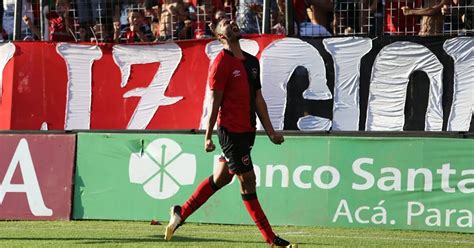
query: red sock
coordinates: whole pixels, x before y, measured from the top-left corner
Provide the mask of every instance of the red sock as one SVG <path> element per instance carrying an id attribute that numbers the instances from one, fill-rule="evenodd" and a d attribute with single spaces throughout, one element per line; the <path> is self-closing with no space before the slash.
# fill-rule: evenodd
<path id="1" fill-rule="evenodd" d="M 256 192 L 251 194 L 242 194 L 243 201 L 246 208 L 248 212 L 259 229 L 262 235 L 267 243 L 272 244 L 273 240 L 276 236 L 273 231 L 266 216 L 261 207 L 257 197 Z"/>
<path id="2" fill-rule="evenodd" d="M 202 205 L 220 188 L 213 182 L 213 176 L 210 177 L 202 181 L 193 193 L 182 207 L 181 211 L 182 221 L 184 221 L 188 217 Z"/>

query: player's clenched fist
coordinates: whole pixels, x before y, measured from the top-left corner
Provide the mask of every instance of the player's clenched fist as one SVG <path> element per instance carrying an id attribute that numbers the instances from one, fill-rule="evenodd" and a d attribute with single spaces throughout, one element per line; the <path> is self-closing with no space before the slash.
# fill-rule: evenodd
<path id="1" fill-rule="evenodd" d="M 215 150 L 215 146 L 212 140 L 210 139 L 206 139 L 205 142 L 205 151 L 207 152 L 211 152 Z"/>
<path id="2" fill-rule="evenodd" d="M 270 140 L 275 144 L 280 144 L 284 142 L 284 138 L 282 134 L 280 133 L 275 133 L 271 135 L 270 136 Z"/>

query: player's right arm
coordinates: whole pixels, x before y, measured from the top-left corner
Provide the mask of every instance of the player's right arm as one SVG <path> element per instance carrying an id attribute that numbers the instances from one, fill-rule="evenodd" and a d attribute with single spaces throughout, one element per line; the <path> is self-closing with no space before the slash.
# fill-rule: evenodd
<path id="1" fill-rule="evenodd" d="M 209 104 L 210 104 L 211 110 L 206 129 L 205 140 L 205 151 L 207 152 L 211 152 L 215 149 L 215 145 L 213 144 L 212 137 L 213 128 L 214 128 L 217 118 L 218 113 L 222 100 L 223 95 L 223 91 L 219 90 L 211 90 L 211 96 Z"/>
<path id="2" fill-rule="evenodd" d="M 225 86 L 229 75 L 228 68 L 223 61 L 224 53 L 222 52 L 218 54 L 214 61 L 211 65 L 208 75 L 208 81 L 211 95 L 209 103 L 210 113 L 206 129 L 205 140 L 204 147 L 206 152 L 212 152 L 215 148 L 212 139 L 212 135 L 213 129 L 216 123 L 218 112 L 222 102 Z"/>

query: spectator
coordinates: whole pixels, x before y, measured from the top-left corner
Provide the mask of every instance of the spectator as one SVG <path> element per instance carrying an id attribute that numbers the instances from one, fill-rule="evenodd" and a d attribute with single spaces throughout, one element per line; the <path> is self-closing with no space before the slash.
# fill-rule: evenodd
<path id="1" fill-rule="evenodd" d="M 353 33 L 359 30 L 360 22 L 360 18 L 361 14 L 359 2 L 361 2 L 357 0 L 335 0 L 335 9 L 333 31 L 334 34 L 341 34 L 348 35 Z"/>
<path id="2" fill-rule="evenodd" d="M 314 0 L 309 3 L 307 10 L 307 15 L 309 19 L 309 22 L 304 22 L 300 24 L 300 36 L 333 36 L 328 30 L 330 26 L 330 17 L 333 12 L 333 5 L 332 0 Z"/>
<path id="3" fill-rule="evenodd" d="M 235 9 L 236 3 L 234 3 L 238 0 L 224 0 L 223 6 L 224 10 L 225 13 L 229 16 L 231 20 L 234 20 L 236 8 Z"/>
<path id="4" fill-rule="evenodd" d="M 163 0 L 163 2 L 161 6 L 159 28 L 159 36 L 158 40 L 162 41 L 171 39 L 173 34 L 172 15 L 173 15 L 175 6 L 176 0 Z"/>
<path id="5" fill-rule="evenodd" d="M 120 32 L 120 27 L 117 22 L 114 26 L 114 40 L 117 42 L 123 41 L 126 43 L 145 42 L 149 42 L 154 40 L 150 27 L 144 23 L 144 17 L 142 12 L 137 10 L 131 10 L 128 15 L 128 26 Z"/>
<path id="6" fill-rule="evenodd" d="M 160 12 L 161 11 L 160 0 L 120 0 L 114 4 L 113 8 L 114 10 L 113 16 L 114 27 L 118 22 L 120 26 L 120 30 L 123 30 L 129 26 L 129 22 L 128 19 L 130 11 L 140 11 L 145 14 L 144 17 L 144 24 L 148 25 L 152 29 L 154 25 L 159 22 Z"/>
<path id="7" fill-rule="evenodd" d="M 161 8 L 160 29 L 159 33 L 160 37 L 157 39 L 162 41 L 171 39 L 178 38 L 179 33 L 184 26 L 185 26 L 185 22 L 188 18 L 188 13 L 186 7 L 183 0 L 163 0 Z M 188 31 L 191 24 L 188 21 L 188 26 L 184 32 Z"/>
<path id="8" fill-rule="evenodd" d="M 154 42 L 158 41 L 160 36 L 159 31 L 159 19 L 152 19 L 150 26 L 151 32 L 152 32 L 152 36 L 155 38 L 154 41 Z"/>
<path id="9" fill-rule="evenodd" d="M 73 30 L 72 32 L 73 24 L 73 19 L 69 15 L 70 9 L 70 5 L 68 0 L 56 0 L 56 10 L 45 14 L 48 20 L 49 28 L 49 37 L 51 41 L 64 41 L 62 42 L 71 41 L 75 41 L 76 39 L 73 35 Z M 40 32 L 38 28 L 34 25 L 30 17 L 24 15 L 23 20 L 25 23 L 37 37 L 40 37 Z"/>
<path id="10" fill-rule="evenodd" d="M 379 8 L 379 0 L 361 0 L 361 31 L 365 34 L 369 34 L 373 35 L 377 34 L 381 34 L 383 26 L 382 21 L 382 8 Z"/>
<path id="11" fill-rule="evenodd" d="M 3 41 L 3 33 L 5 33 L 4 29 L 3 28 L 3 15 L 4 11 L 3 6 L 3 0 L 0 0 L 0 41 Z"/>
<path id="12" fill-rule="evenodd" d="M 305 5 L 306 0 L 305 1 L 297 0 L 293 0 L 293 5 L 295 16 L 294 14 L 295 21 L 299 24 L 303 22 L 305 22 L 307 14 L 306 13 L 306 3 Z M 285 13 L 285 11 L 283 8 L 282 12 Z"/>
<path id="13" fill-rule="evenodd" d="M 97 35 L 98 40 L 102 42 L 108 40 L 114 43 L 114 32 L 113 23 L 119 21 L 120 8 L 120 0 L 106 0 L 106 6 L 107 8 L 105 12 L 105 17 L 98 19 L 96 24 L 99 24 L 93 27 L 94 31 Z"/>
<path id="14" fill-rule="evenodd" d="M 472 23 L 473 19 L 472 14 L 472 9 L 474 8 L 472 5 L 472 0 L 452 0 L 452 5 L 449 9 L 446 5 L 446 8 L 442 8 L 443 15 L 447 15 L 450 17 L 448 21 L 445 26 L 451 33 L 466 34 L 472 34 L 473 30 L 472 29 Z"/>
<path id="15" fill-rule="evenodd" d="M 342 34 L 346 35 L 355 34 L 375 34 L 377 31 L 376 22 L 376 18 L 381 19 L 382 13 L 378 12 L 378 0 L 335 0 L 336 6 L 333 25 L 333 34 Z"/>
<path id="16" fill-rule="evenodd" d="M 7 35 L 9 40 L 13 40 L 14 24 L 14 19 L 16 0 L 3 0 L 3 10 L 2 27 L 4 31 Z M 26 16 L 32 20 L 33 20 L 33 16 L 31 0 L 22 0 L 22 16 Z M 26 25 L 22 25 L 21 30 L 21 36 L 20 34 L 21 39 L 28 35 L 30 31 Z"/>
<path id="17" fill-rule="evenodd" d="M 111 31 L 110 22 L 103 20 L 98 19 L 100 20 L 92 27 L 93 33 L 93 37 L 89 38 L 91 42 L 114 42 L 114 37 L 112 32 Z M 81 42 L 83 38 L 81 36 Z"/>
<path id="18" fill-rule="evenodd" d="M 177 0 L 174 6 L 172 13 L 173 17 L 173 21 L 177 23 L 176 24 L 175 29 L 179 39 L 191 39 L 193 36 L 192 30 L 192 26 L 191 22 L 188 17 L 188 9 L 186 5 L 183 1 L 184 0 Z"/>
<path id="19" fill-rule="evenodd" d="M 276 8 L 272 8 L 271 11 L 271 29 L 273 34 L 281 35 L 285 35 L 287 33 L 286 31 L 285 22 L 286 24 L 285 15 L 285 10 L 286 8 L 284 0 L 276 0 Z"/>
<path id="20" fill-rule="evenodd" d="M 421 25 L 419 35 L 422 36 L 441 35 L 443 32 L 443 27 L 444 17 L 442 13 L 442 8 L 447 6 L 451 4 L 451 0 L 424 0 L 423 3 L 424 8 L 414 9 L 407 6 L 404 6 L 401 8 L 405 16 L 410 16 L 412 15 L 417 16 L 421 16 Z"/>
<path id="21" fill-rule="evenodd" d="M 82 25 L 95 25 L 99 19 L 100 18 L 105 18 L 106 14 L 106 9 L 107 9 L 105 0 L 76 0 L 76 4 L 77 8 L 79 23 Z"/>
<path id="22" fill-rule="evenodd" d="M 22 19 L 23 19 L 24 24 L 32 30 L 34 30 L 34 25 L 32 20 L 33 19 L 25 15 Z M 36 34 L 35 32 L 34 35 L 35 36 L 40 37 L 40 33 Z"/>
<path id="23" fill-rule="evenodd" d="M 474 8 L 473 6 L 474 4 L 472 0 L 465 0 L 465 6 L 466 6 L 463 14 L 461 17 L 461 19 L 467 32 L 467 34 L 473 34 L 474 32 L 474 25 L 473 27 L 474 18 L 473 11 L 474 13 Z"/>
<path id="24" fill-rule="evenodd" d="M 129 23 L 129 13 L 132 11 L 144 10 L 145 8 L 145 1 L 143 0 L 119 0 L 115 7 L 114 21 L 119 21 L 121 26 L 121 30 L 127 27 Z"/>
<path id="25" fill-rule="evenodd" d="M 217 9 L 215 6 L 216 1 L 208 0 L 198 0 L 196 8 L 197 11 L 196 16 L 196 23 L 195 38 L 199 39 L 204 38 L 208 38 L 213 36 L 213 31 L 212 33 L 211 28 L 209 25 L 213 22 L 213 18 L 214 14 L 218 9 L 222 10 L 223 8 L 222 3 L 217 4 Z"/>
<path id="26" fill-rule="evenodd" d="M 180 40 L 187 39 L 193 39 L 194 37 L 194 31 L 193 26 L 191 20 L 185 20 L 184 22 L 184 26 L 180 29 L 179 30 L 178 35 Z"/>
<path id="27" fill-rule="evenodd" d="M 262 9 L 263 11 L 263 0 L 240 0 L 237 8 L 236 17 L 236 21 L 242 33 L 244 34 L 261 33 Z"/>
<path id="28" fill-rule="evenodd" d="M 417 23 L 416 16 L 404 16 L 403 11 L 399 8 L 402 6 L 411 6 L 414 8 L 421 6 L 421 0 L 386 0 L 385 5 L 385 19 L 384 32 L 393 35 L 418 34 L 419 30 L 419 24 Z"/>
<path id="29" fill-rule="evenodd" d="M 145 0 L 144 4 L 145 10 L 145 16 L 150 19 L 150 23 L 149 24 L 154 21 L 157 22 L 158 22 L 161 12 L 160 14 L 160 10 L 161 0 Z"/>
<path id="30" fill-rule="evenodd" d="M 0 31 L 0 42 L 4 42 L 4 41 L 8 40 L 8 35 L 3 29 L 1 30 Z"/>
<path id="31" fill-rule="evenodd" d="M 3 15 L 4 11 L 3 6 L 3 0 L 0 0 L 0 42 L 2 42 L 8 39 L 8 35 L 4 29 L 3 28 Z"/>

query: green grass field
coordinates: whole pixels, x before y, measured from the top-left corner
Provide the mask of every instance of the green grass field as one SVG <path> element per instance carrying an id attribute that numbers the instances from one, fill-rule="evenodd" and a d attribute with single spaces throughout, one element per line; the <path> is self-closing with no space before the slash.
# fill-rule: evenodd
<path id="1" fill-rule="evenodd" d="M 118 246 L 131 247 L 266 247 L 256 227 L 247 225 L 240 226 L 234 225 L 187 224 L 180 228 L 171 241 L 163 241 L 163 235 L 164 225 L 151 225 L 145 222 L 115 221 L 0 221 L 0 247 L 54 247 L 89 246 L 114 247 Z M 346 229 L 307 227 L 290 227 L 276 226 L 275 230 L 280 236 L 298 243 L 299 247 L 440 247 L 474 247 L 474 234 L 469 234 L 434 232 L 404 231 L 392 231 L 376 229 Z"/>

